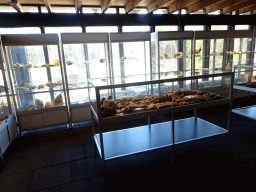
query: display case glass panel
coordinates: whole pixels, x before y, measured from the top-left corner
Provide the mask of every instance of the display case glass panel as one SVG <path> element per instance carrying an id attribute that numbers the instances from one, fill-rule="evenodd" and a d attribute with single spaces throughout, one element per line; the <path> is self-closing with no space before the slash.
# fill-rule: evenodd
<path id="1" fill-rule="evenodd" d="M 63 44 L 64 59 L 66 71 L 68 86 L 69 97 L 71 106 L 75 104 L 80 104 L 89 103 L 88 86 L 87 79 L 98 79 L 103 82 L 108 80 L 109 75 L 108 48 L 108 34 L 105 33 L 100 35 L 95 34 L 91 33 L 78 33 L 68 34 L 62 33 L 64 34 L 60 34 L 60 38 Z M 107 82 L 108 84 L 111 82 Z"/>
<path id="2" fill-rule="evenodd" d="M 195 45 L 195 69 L 216 70 L 222 70 L 223 66 L 222 67 L 224 56 L 223 51 L 224 53 L 225 33 L 226 32 L 212 31 L 204 31 L 202 32 L 195 32 L 195 40 L 196 38 Z"/>
<path id="3" fill-rule="evenodd" d="M 4 120 L 9 116 L 7 115 L 15 112 L 14 108 L 13 97 L 11 93 L 9 79 L 8 81 L 7 75 L 6 64 L 3 53 L 2 52 L 2 43 L 0 40 L 0 121 Z"/>
<path id="4" fill-rule="evenodd" d="M 45 38 L 53 39 L 57 40 L 57 36 L 52 35 L 48 35 L 47 37 L 36 35 L 32 35 L 28 39 L 26 35 L 13 36 L 9 35 L 3 36 L 5 43 L 6 40 L 5 48 L 8 60 L 8 66 L 10 73 L 12 81 L 13 89 L 18 112 L 34 110 L 38 109 L 51 108 L 58 107 L 66 105 L 61 68 L 61 62 L 59 58 L 58 46 L 51 43 L 47 45 L 36 45 L 38 40 L 38 43 Z M 17 37 L 20 41 L 17 46 L 15 40 L 16 36 Z M 7 40 L 9 37 L 9 41 Z"/>
<path id="5" fill-rule="evenodd" d="M 130 76 L 139 75 L 136 80 L 140 81 L 145 79 L 143 75 L 150 72 L 150 33 L 143 33 L 137 32 L 139 33 L 133 32 L 135 33 L 126 33 L 110 34 L 111 49 L 112 63 L 111 61 L 113 72 L 112 76 L 117 77 L 122 77 L 113 79 L 115 84 L 127 82 L 125 77 Z"/>
<path id="6" fill-rule="evenodd" d="M 233 34 L 229 32 L 227 38 L 226 57 L 225 65 L 227 65 L 224 67 L 231 67 L 231 69 L 233 65 L 249 65 L 251 64 L 252 38 L 252 31 L 234 31 Z"/>

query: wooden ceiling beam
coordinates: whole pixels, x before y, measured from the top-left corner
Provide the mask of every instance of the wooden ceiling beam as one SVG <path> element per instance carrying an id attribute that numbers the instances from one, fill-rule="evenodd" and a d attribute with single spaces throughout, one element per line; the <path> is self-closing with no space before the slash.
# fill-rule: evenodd
<path id="1" fill-rule="evenodd" d="M 188 13 L 189 14 L 195 12 L 199 10 L 204 9 L 208 6 L 213 5 L 220 2 L 225 1 L 223 0 L 203 0 L 198 2 L 197 2 L 187 7 Z"/>
<path id="2" fill-rule="evenodd" d="M 255 11 L 256 13 L 256 5 L 252 6 L 246 8 L 243 8 L 238 10 L 239 14 L 244 13 L 251 11 Z M 253 12 L 253 14 L 254 14 L 254 13 Z"/>
<path id="3" fill-rule="evenodd" d="M 75 1 L 75 5 L 76 13 L 78 13 L 82 11 L 82 1 L 76 0 Z"/>
<path id="4" fill-rule="evenodd" d="M 223 14 L 230 12 L 231 12 L 244 8 L 249 7 L 255 5 L 256 5 L 256 1 L 254 0 L 249 0 L 247 1 L 242 1 L 241 3 L 241 0 L 238 4 L 234 4 L 230 6 L 223 9 Z"/>
<path id="5" fill-rule="evenodd" d="M 49 0 L 43 0 L 44 3 L 48 11 L 48 13 L 51 13 L 52 12 L 51 8 L 51 4 L 50 4 Z"/>
<path id="6" fill-rule="evenodd" d="M 150 13 L 158 9 L 158 8 L 165 7 L 169 6 L 170 5 L 176 1 L 177 0 L 157 0 L 153 2 L 149 5 L 148 5 L 147 9 L 148 7 L 148 12 Z"/>
<path id="7" fill-rule="evenodd" d="M 226 1 L 222 1 L 218 3 L 211 5 L 207 7 L 206 8 L 206 14 L 219 10 L 224 10 L 224 8 L 225 8 L 232 5 L 245 1 L 247 0 L 224 0 Z"/>
<path id="8" fill-rule="evenodd" d="M 131 0 L 125 5 L 125 9 L 126 13 L 128 13 L 132 11 L 137 5 L 138 7 L 138 4 L 143 0 Z"/>
<path id="9" fill-rule="evenodd" d="M 101 9 L 102 13 L 106 13 L 104 12 L 109 8 L 111 4 L 111 0 L 103 0 L 101 5 Z"/>
<path id="10" fill-rule="evenodd" d="M 7 3 L 13 7 L 16 11 L 21 13 L 22 12 L 23 12 L 22 8 L 20 4 L 17 0 L 8 0 Z"/>
<path id="11" fill-rule="evenodd" d="M 175 11 L 189 6 L 201 0 L 179 0 L 172 4 L 168 7 L 169 13 L 171 13 L 175 12 Z"/>

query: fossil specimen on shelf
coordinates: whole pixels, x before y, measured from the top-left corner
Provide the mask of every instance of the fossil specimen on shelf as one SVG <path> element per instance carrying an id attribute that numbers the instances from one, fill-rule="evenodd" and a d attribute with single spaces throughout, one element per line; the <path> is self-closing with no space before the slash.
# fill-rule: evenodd
<path id="1" fill-rule="evenodd" d="M 31 68 L 32 66 L 32 64 L 28 64 L 23 67 L 27 68 Z"/>
<path id="2" fill-rule="evenodd" d="M 36 89 L 37 86 L 32 86 L 34 85 L 27 87 L 31 90 Z"/>
<path id="3" fill-rule="evenodd" d="M 179 58 L 183 56 L 183 52 L 179 52 L 176 54 L 174 54 L 174 58 L 178 57 Z"/>
<path id="4" fill-rule="evenodd" d="M 62 96 L 60 93 L 55 99 L 53 104 L 54 104 L 55 107 L 62 106 L 63 105 Z"/>
<path id="5" fill-rule="evenodd" d="M 46 102 L 45 104 L 45 108 L 53 108 L 55 106 L 50 102 Z"/>
<path id="6" fill-rule="evenodd" d="M 197 54 L 201 52 L 201 46 L 199 49 L 195 50 L 196 55 Z"/>
<path id="7" fill-rule="evenodd" d="M 40 86 L 39 84 L 37 88 L 40 89 L 44 88 L 45 86 L 45 84 L 40 84 Z"/>
<path id="8" fill-rule="evenodd" d="M 92 62 L 88 61 L 86 61 L 82 64 L 90 64 Z"/>
<path id="9" fill-rule="evenodd" d="M 101 63 L 104 63 L 105 59 L 99 59 L 100 64 Z"/>
<path id="10" fill-rule="evenodd" d="M 181 71 L 177 71 L 179 72 L 174 72 L 174 75 L 181 76 L 183 75 L 183 72 Z"/>
<path id="11" fill-rule="evenodd" d="M 21 64 L 17 63 L 13 65 L 13 68 L 23 68 L 25 67 Z"/>
<path id="12" fill-rule="evenodd" d="M 71 61 L 67 61 L 67 65 L 72 65 L 74 63 Z"/>
<path id="13" fill-rule="evenodd" d="M 39 99 L 35 99 L 35 106 L 37 109 L 41 109 L 45 107 L 44 106 L 43 102 Z"/>
<path id="14" fill-rule="evenodd" d="M 230 67 L 230 63 L 228 61 L 228 64 L 226 68 L 227 71 L 231 71 L 233 69 Z"/>
<path id="15" fill-rule="evenodd" d="M 55 60 L 54 63 L 55 66 L 59 65 L 59 61 L 57 60 Z"/>
<path id="16" fill-rule="evenodd" d="M 51 88 L 55 87 L 56 85 L 57 87 L 57 83 L 55 83 L 47 82 L 46 85 L 47 86 Z"/>
<path id="17" fill-rule="evenodd" d="M 213 52 L 209 55 L 214 56 L 216 55 L 216 54 L 215 50 L 214 52 Z"/>

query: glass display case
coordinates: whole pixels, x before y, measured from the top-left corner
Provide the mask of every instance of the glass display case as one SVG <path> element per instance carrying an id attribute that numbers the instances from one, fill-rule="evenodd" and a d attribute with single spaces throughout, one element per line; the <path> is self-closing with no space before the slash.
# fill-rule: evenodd
<path id="1" fill-rule="evenodd" d="M 108 46 L 109 38 L 108 33 L 102 33 L 98 34 L 94 33 L 63 33 L 59 35 L 63 59 L 63 68 L 66 75 L 67 89 L 68 99 L 70 111 L 71 122 L 74 123 L 90 120 L 89 99 L 88 95 L 87 80 L 91 78 L 98 79 L 103 82 L 106 81 L 109 76 L 110 71 L 109 64 L 109 59 Z M 111 82 L 107 82 L 108 85 Z"/>
<path id="2" fill-rule="evenodd" d="M 190 32 L 159 32 L 151 33 L 151 53 L 152 63 L 151 70 L 153 74 L 158 74 L 157 78 L 152 80 L 167 78 L 174 78 L 179 76 L 182 77 L 183 73 L 192 72 L 192 68 L 193 54 L 192 50 L 193 48 L 193 44 L 194 32 L 188 31 Z"/>
<path id="3" fill-rule="evenodd" d="M 252 65 L 234 65 L 233 68 L 233 70 L 235 74 L 234 89 L 235 97 L 248 96 L 249 94 L 252 95 L 256 93 L 256 80 L 255 82 L 256 74 L 256 66 Z"/>
<path id="4" fill-rule="evenodd" d="M 105 160 L 167 146 L 181 145 L 187 142 L 191 142 L 208 137 L 227 133 L 229 129 L 230 117 L 232 107 L 234 72 L 224 72 L 209 70 L 209 74 L 205 76 L 201 70 L 194 76 L 183 74 L 183 77 L 176 78 L 136 82 L 126 83 L 108 85 L 94 79 L 88 80 L 88 89 L 90 100 L 90 105 L 93 123 L 96 119 L 100 133 L 96 133 L 93 126 L 94 139 L 101 155 L 103 164 Z M 192 110 L 219 105 L 229 104 L 228 126 L 227 130 L 207 122 L 201 119 L 195 115 L 195 117 L 183 119 L 176 122 L 174 127 L 174 118 L 168 122 L 151 125 L 150 120 L 151 116 L 168 114 Z M 126 129 L 122 129 L 122 122 L 145 118 L 148 118 L 149 125 L 140 127 Z M 105 124 L 119 123 L 119 131 L 111 131 L 106 129 Z M 185 82 L 189 83 L 189 89 L 182 86 Z M 114 82 L 118 82 L 119 77 L 114 77 Z M 166 89 L 159 90 L 161 86 Z"/>
<path id="5" fill-rule="evenodd" d="M 233 65 L 251 65 L 252 59 L 253 54 L 251 53 L 253 52 L 252 47 L 253 41 L 252 43 L 253 35 L 253 30 L 240 30 L 238 31 L 226 31 L 226 38 L 225 57 L 225 63 L 224 69 L 228 70 L 232 70 Z"/>
<path id="6" fill-rule="evenodd" d="M 137 77 L 137 81 L 146 80 L 141 74 L 145 74 L 150 73 L 150 32 L 131 32 L 129 33 L 109 33 L 110 47 L 110 55 L 111 77 L 121 77 L 116 79 L 111 79 L 115 82 L 110 82 L 113 84 L 123 83 L 127 82 L 126 77 L 129 76 L 134 76 L 133 79 Z M 136 77 L 133 75 L 138 75 Z"/>
<path id="7" fill-rule="evenodd" d="M 68 123 L 68 118 L 67 103 L 63 78 L 62 64 L 60 57 L 58 43 L 58 34 L 29 34 L 31 35 L 23 34 L 21 35 L 3 35 L 2 37 L 4 54 L 6 59 L 9 80 L 11 85 L 12 95 L 14 95 L 14 104 L 16 113 L 21 131 L 44 127 L 66 124 Z"/>
<path id="8" fill-rule="evenodd" d="M 0 157 L 3 161 L 3 155 L 13 140 L 17 135 L 17 129 L 15 113 L 13 101 L 13 97 L 10 90 L 10 84 L 7 77 L 6 63 L 3 55 L 2 42 L 0 37 Z"/>
<path id="9" fill-rule="evenodd" d="M 224 44 L 226 35 L 225 31 L 196 31 L 195 34 L 195 69 L 201 69 L 205 71 L 207 74 L 207 70 L 222 70 L 222 66 L 224 59 L 223 55 L 224 51 Z"/>
<path id="10" fill-rule="evenodd" d="M 255 69 L 256 71 L 256 66 L 254 65 L 234 65 L 233 68 L 233 70 L 235 74 L 234 89 L 235 95 L 237 95 L 236 92 L 239 91 L 243 91 L 248 94 L 244 95 L 246 96 L 252 93 L 256 94 L 256 82 L 255 80 L 256 76 Z M 256 120 L 256 106 L 254 105 L 250 106 L 248 106 L 240 108 L 236 108 L 231 111 L 233 112 L 243 116 Z"/>

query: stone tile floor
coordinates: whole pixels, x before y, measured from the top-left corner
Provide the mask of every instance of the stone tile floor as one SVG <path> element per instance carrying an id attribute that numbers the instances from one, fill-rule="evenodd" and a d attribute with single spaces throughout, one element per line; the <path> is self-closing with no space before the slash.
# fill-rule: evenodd
<path id="1" fill-rule="evenodd" d="M 102 162 L 94 142 L 91 129 L 89 125 L 85 126 L 81 125 L 69 130 L 61 128 L 29 132 L 15 139 L 7 150 L 4 155 L 4 162 L 1 163 L 0 176 L 0 191 L 3 192 L 15 191 L 20 192 L 31 192 L 36 191 L 44 192 L 97 191 L 151 191 L 155 190 L 160 191 L 170 191 L 176 189 L 180 191 L 189 190 L 205 191 L 214 189 L 223 191 L 248 190 L 255 186 L 256 170 L 255 166 L 256 156 L 256 121 L 232 113 L 231 126 L 229 137 L 227 142 L 202 149 L 192 149 L 185 153 L 172 156 L 171 147 L 167 147 L 111 160 L 107 161 L 105 168 L 103 170 Z M 226 114 L 205 115 L 203 118 L 220 126 L 225 127 L 226 121 Z"/>

